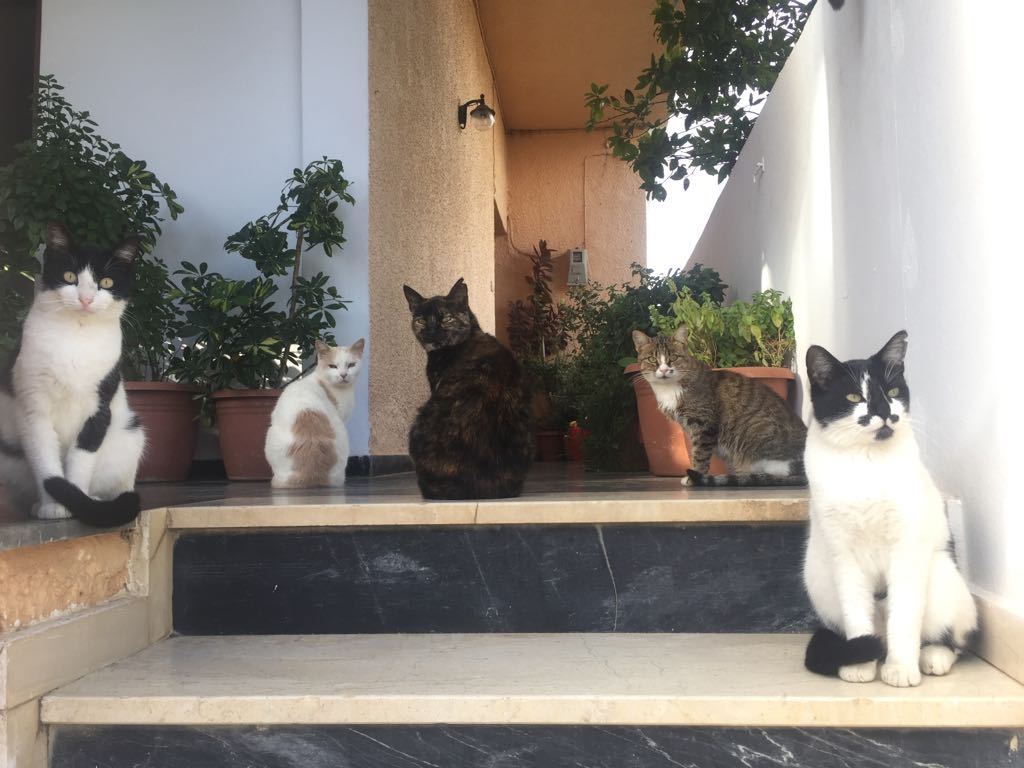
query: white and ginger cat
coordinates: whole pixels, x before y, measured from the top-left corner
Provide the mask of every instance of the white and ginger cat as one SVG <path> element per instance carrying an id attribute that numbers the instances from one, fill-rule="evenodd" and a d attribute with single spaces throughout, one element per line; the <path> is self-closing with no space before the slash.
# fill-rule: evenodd
<path id="1" fill-rule="evenodd" d="M 805 662 L 809 670 L 855 682 L 873 681 L 879 673 L 886 684 L 903 687 L 919 685 L 922 673 L 941 676 L 949 672 L 977 625 L 977 613 L 971 594 L 954 561 L 950 533 L 942 497 L 922 462 L 910 421 L 910 394 L 903 374 L 908 335 L 901 331 L 870 359 L 841 362 L 820 346 L 811 346 L 806 355 L 814 411 L 806 442 L 805 465 L 811 493 L 810 531 L 804 573 L 806 587 L 817 614 L 828 628 L 817 631 L 808 646 Z"/>
<path id="2" fill-rule="evenodd" d="M 139 242 L 129 238 L 113 249 L 76 247 L 63 225 L 50 224 L 46 231 L 43 267 L 34 300 L 23 326 L 19 347 L 9 369 L 0 374 L 0 479 L 4 479 L 15 507 L 29 507 L 37 518 L 54 519 L 72 516 L 90 525 L 108 526 L 127 523 L 139 514 L 139 498 L 132 490 L 146 439 L 143 430 L 128 405 L 118 366 L 122 352 L 121 319 L 130 295 L 133 263 L 138 254 Z"/>
<path id="3" fill-rule="evenodd" d="M 278 488 L 301 488 L 344 485 L 349 446 L 345 421 L 354 409 L 355 383 L 362 365 L 365 344 L 362 338 L 347 347 L 332 347 L 321 341 L 316 342 L 317 366 L 311 374 L 288 385 L 283 392 L 273 412 L 265 446 L 266 457 L 273 471 L 272 486 Z"/>

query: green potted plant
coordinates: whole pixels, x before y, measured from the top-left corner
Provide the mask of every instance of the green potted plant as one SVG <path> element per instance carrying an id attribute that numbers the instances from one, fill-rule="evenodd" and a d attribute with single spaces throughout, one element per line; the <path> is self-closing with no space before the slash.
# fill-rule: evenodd
<path id="1" fill-rule="evenodd" d="M 136 265 L 133 281 L 133 302 L 125 324 L 125 346 L 122 364 L 126 393 L 132 408 L 144 425 L 150 438 L 139 469 L 138 480 L 180 482 L 187 478 L 194 457 L 199 424 L 201 388 L 187 380 L 176 379 L 170 370 L 182 349 L 181 333 L 183 318 L 179 307 L 173 297 L 177 296 L 166 265 L 160 258 L 152 257 Z"/>
<path id="2" fill-rule="evenodd" d="M 524 278 L 531 291 L 525 300 L 521 299 L 509 303 L 508 335 L 510 348 L 520 361 L 531 387 L 537 459 L 541 461 L 557 461 L 563 458 L 565 433 L 570 420 L 561 388 L 564 378 L 562 372 L 564 364 L 560 357 L 568 339 L 561 306 L 555 302 L 551 288 L 554 266 L 553 252 L 542 238 L 531 254 L 527 254 L 531 264 L 531 273 Z"/>
<path id="3" fill-rule="evenodd" d="M 230 480 L 262 480 L 272 476 L 263 452 L 270 416 L 285 381 L 297 374 L 319 338 L 333 343 L 334 311 L 347 309 L 347 303 L 322 271 L 306 278 L 302 274 L 303 254 L 320 245 L 329 258 L 345 243 L 344 226 L 336 211 L 341 203 L 354 204 L 341 161 L 324 157 L 294 171 L 283 187 L 275 211 L 246 224 L 226 240 L 225 249 L 253 262 L 258 275 L 248 279 L 231 279 L 203 264 L 184 262 L 175 274 L 181 282 L 175 294 L 183 309 L 184 319 L 181 335 L 189 341 L 171 364 L 171 371 L 186 380 L 200 382 L 214 405 L 222 458 Z M 279 278 L 288 277 L 284 303 L 277 301 Z"/>
<path id="4" fill-rule="evenodd" d="M 143 257 L 135 265 L 132 303 L 124 315 L 124 372 L 129 400 L 150 436 L 138 479 L 185 479 L 194 446 L 194 410 L 191 387 L 168 381 L 167 373 L 176 316 L 165 264 L 151 253 L 161 231 L 162 209 L 174 220 L 183 210 L 173 190 L 150 171 L 145 162 L 129 158 L 117 144 L 101 136 L 88 111 L 79 111 L 62 96 L 63 88 L 53 76 L 40 76 L 35 93 L 33 135 L 16 149 L 15 160 L 0 169 L 0 292 L 0 356 L 7 357 L 19 338 L 22 320 L 32 300 L 34 279 L 40 267 L 36 254 L 48 222 L 63 222 L 78 240 L 99 246 L 113 245 L 130 232 L 140 235 Z M 133 383 L 136 378 L 148 382 L 141 385 Z"/>
<path id="5" fill-rule="evenodd" d="M 648 465 L 639 439 L 636 403 L 628 378 L 623 375 L 623 366 L 636 358 L 630 335 L 635 328 L 652 330 L 649 307 L 654 305 L 666 308 L 675 300 L 675 289 L 652 270 L 635 263 L 631 266 L 632 280 L 621 285 L 603 286 L 595 283 L 571 288 L 568 303 L 563 312 L 563 321 L 573 341 L 571 348 L 575 350 L 566 373 L 566 390 L 577 410 L 577 427 L 588 433 L 583 443 L 584 459 L 588 465 L 601 470 L 644 470 Z M 707 282 L 709 290 L 724 290 L 716 272 L 698 266 L 692 274 Z"/>
<path id="6" fill-rule="evenodd" d="M 690 287 L 673 285 L 677 290 L 675 300 L 668 306 L 650 306 L 650 323 L 657 332 L 670 336 L 682 325 L 686 325 L 688 350 L 692 356 L 714 369 L 727 369 L 759 381 L 788 401 L 791 397 L 791 384 L 795 376 L 790 366 L 795 340 L 791 300 L 778 291 L 770 289 L 754 294 L 749 301 L 737 301 L 725 307 L 705 293 L 698 300 Z M 690 445 L 684 429 L 661 413 L 651 387 L 643 377 L 636 375 L 633 379 L 642 436 L 652 472 L 659 475 L 683 476 L 690 467 Z M 710 471 L 715 474 L 727 472 L 729 468 L 715 456 Z M 638 365 L 627 366 L 627 372 L 639 371 Z"/>

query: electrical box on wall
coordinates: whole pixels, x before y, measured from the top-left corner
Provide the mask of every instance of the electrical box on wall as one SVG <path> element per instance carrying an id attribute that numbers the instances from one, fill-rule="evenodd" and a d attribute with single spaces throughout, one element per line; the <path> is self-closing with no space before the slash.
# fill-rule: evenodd
<path id="1" fill-rule="evenodd" d="M 574 248 L 569 251 L 569 268 L 567 285 L 584 285 L 588 283 L 588 266 L 587 253 L 586 249 L 580 248 Z"/>

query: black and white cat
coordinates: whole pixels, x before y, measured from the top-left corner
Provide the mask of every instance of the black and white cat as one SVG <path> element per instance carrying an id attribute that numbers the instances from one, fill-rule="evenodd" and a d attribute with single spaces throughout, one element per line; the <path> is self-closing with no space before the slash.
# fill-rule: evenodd
<path id="1" fill-rule="evenodd" d="M 820 346 L 811 346 L 806 356 L 813 408 L 804 461 L 811 492 L 810 531 L 804 572 L 805 584 L 815 610 L 828 628 L 815 633 L 807 649 L 806 666 L 812 671 L 859 683 L 875 680 L 882 658 L 881 677 L 887 684 L 900 687 L 919 685 L 922 674 L 946 675 L 978 624 L 972 596 L 954 561 L 950 534 L 942 497 L 922 462 L 910 421 L 910 395 L 903 373 L 908 335 L 901 330 L 869 359 L 841 362 Z"/>
<path id="2" fill-rule="evenodd" d="M 132 490 L 146 435 L 127 403 L 119 368 L 122 346 L 121 318 L 129 298 L 132 264 L 138 253 L 138 241 L 130 238 L 111 250 L 75 246 L 63 226 L 51 223 L 46 232 L 43 268 L 12 367 L 0 379 L 0 474 L 16 506 L 31 507 L 34 516 L 42 519 L 77 518 L 90 525 L 117 525 L 131 521 L 139 512 L 139 498 Z"/>

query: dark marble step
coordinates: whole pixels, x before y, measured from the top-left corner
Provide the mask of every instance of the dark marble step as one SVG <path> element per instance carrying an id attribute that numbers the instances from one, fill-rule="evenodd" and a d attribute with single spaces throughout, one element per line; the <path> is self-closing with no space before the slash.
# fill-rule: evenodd
<path id="1" fill-rule="evenodd" d="M 140 768 L 339 768 L 581 768 L 843 768 L 1007 768 L 1024 766 L 1024 731 L 990 730 L 891 730 L 579 727 L 407 727 L 279 726 L 259 727 L 57 727 L 51 751 L 53 768 Z"/>
<path id="2" fill-rule="evenodd" d="M 801 581 L 804 524 L 732 525 L 655 524 L 603 526 L 502 526 L 362 529 L 305 533 L 183 534 L 175 545 L 173 606 L 175 631 L 188 635 L 257 634 L 544 632 L 735 632 L 805 631 L 815 624 Z"/>

